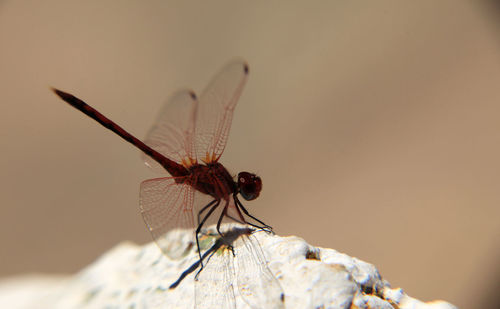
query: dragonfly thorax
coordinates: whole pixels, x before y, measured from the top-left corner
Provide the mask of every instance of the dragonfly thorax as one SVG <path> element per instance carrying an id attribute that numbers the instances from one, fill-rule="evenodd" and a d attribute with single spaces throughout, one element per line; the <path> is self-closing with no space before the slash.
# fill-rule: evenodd
<path id="1" fill-rule="evenodd" d="M 230 174 L 224 166 L 217 162 L 204 164 L 195 164 L 189 167 L 191 183 L 195 189 L 203 193 L 210 195 L 219 200 L 222 199 L 228 200 L 230 195 L 238 191 L 238 186 Z"/>
<path id="2" fill-rule="evenodd" d="M 259 195 L 262 188 L 262 182 L 260 177 L 252 173 L 246 172 L 239 172 L 237 182 L 235 182 L 230 174 L 224 166 L 217 162 L 204 164 L 195 164 L 189 167 L 191 183 L 195 189 L 201 192 L 212 196 L 216 199 L 223 199 L 228 200 L 230 195 L 236 192 L 241 194 L 244 199 L 249 201 L 256 199 Z"/>

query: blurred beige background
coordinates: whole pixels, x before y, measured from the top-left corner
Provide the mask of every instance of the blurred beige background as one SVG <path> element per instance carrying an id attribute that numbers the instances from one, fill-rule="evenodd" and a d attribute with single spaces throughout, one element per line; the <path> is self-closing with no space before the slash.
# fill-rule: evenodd
<path id="1" fill-rule="evenodd" d="M 235 113 L 230 139 L 222 161 L 233 173 L 243 170 L 256 171 L 263 178 L 264 188 L 260 199 L 246 204 L 254 214 L 271 224 L 280 235 L 297 235 L 318 246 L 331 247 L 377 265 L 383 276 L 394 286 L 401 286 L 411 295 L 425 300 L 444 299 L 464 308 L 486 308 L 499 289 L 500 227 L 500 52 L 498 8 L 490 2 L 421 0 L 417 1 L 246 2 L 224 1 L 187 3 L 179 1 L 85 1 L 0 1 L 0 130 L 1 156 L 0 277 L 29 272 L 75 272 L 121 241 L 149 242 L 151 238 L 138 212 L 139 182 L 154 176 L 141 162 L 137 150 L 65 104 L 47 89 L 51 85 L 76 94 L 139 137 L 144 136 L 167 97 L 181 87 L 191 87 L 200 92 L 217 70 L 235 55 L 246 58 L 252 74 Z"/>

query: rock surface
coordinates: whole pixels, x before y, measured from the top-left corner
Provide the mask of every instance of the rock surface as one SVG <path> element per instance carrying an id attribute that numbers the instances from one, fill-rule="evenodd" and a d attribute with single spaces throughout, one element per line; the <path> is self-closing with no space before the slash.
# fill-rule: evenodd
<path id="1" fill-rule="evenodd" d="M 140 246 L 130 243 L 119 244 L 83 270 L 71 276 L 35 275 L 3 279 L 0 283 L 0 308 L 227 308 L 434 308 L 457 308 L 443 301 L 422 302 L 406 295 L 401 288 L 392 289 L 387 281 L 382 279 L 375 266 L 331 249 L 314 247 L 297 237 L 281 237 L 260 231 L 252 233 L 245 227 L 232 225 L 225 227 L 230 236 L 223 243 L 211 229 L 201 239 L 200 245 L 204 254 L 204 269 L 197 275 L 199 263 L 195 244 L 184 240 L 190 238 L 192 232 L 178 232 L 165 236 L 171 238 L 178 259 L 172 259 L 163 254 L 154 243 Z M 232 249 L 226 245 L 229 241 L 232 245 Z"/>

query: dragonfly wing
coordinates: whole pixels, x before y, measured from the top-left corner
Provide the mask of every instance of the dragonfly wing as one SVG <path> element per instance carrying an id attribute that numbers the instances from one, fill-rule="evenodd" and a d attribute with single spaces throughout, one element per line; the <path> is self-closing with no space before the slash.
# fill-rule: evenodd
<path id="1" fill-rule="evenodd" d="M 194 134 L 196 119 L 195 119 L 198 102 L 193 91 L 189 90 L 183 90 L 175 93 L 166 103 L 160 113 L 155 123 L 148 133 L 144 142 L 149 146 L 168 158 L 178 163 L 182 164 L 184 159 L 185 163 L 191 158 L 196 158 L 194 143 Z M 148 156 L 143 154 L 142 156 L 147 166 L 157 171 L 165 171 L 163 167 Z"/>
<path id="2" fill-rule="evenodd" d="M 279 282 L 275 276 L 271 272 L 267 265 L 266 259 L 258 241 L 252 234 L 246 234 L 238 238 L 234 243 L 235 253 L 235 258 L 234 258 L 237 287 L 239 293 L 247 304 L 252 308 L 284 308 L 284 297 L 283 291 Z"/>
<path id="3" fill-rule="evenodd" d="M 284 308 L 283 291 L 279 282 L 269 270 L 264 254 L 257 239 L 251 234 L 255 231 L 244 225 L 232 223 L 223 226 L 224 238 L 220 238 L 216 233 L 212 233 L 212 239 L 217 238 L 214 246 L 215 250 L 204 261 L 204 269 L 198 274 L 198 279 L 195 283 L 195 298 L 196 308 L 235 308 L 237 304 L 235 296 L 237 292 L 250 308 Z M 234 254 L 228 248 L 229 243 L 233 246 Z"/>
<path id="4" fill-rule="evenodd" d="M 186 230 L 192 230 L 194 226 L 193 206 L 195 190 L 189 185 L 176 183 L 175 178 L 171 177 L 166 177 L 147 180 L 141 183 L 140 194 L 140 210 L 146 224 L 154 239 L 164 254 L 175 259 L 180 258 L 187 254 L 190 248 L 187 244 L 192 244 L 193 236 L 189 233 L 180 233 Z M 179 235 L 187 235 L 183 238 Z"/>
<path id="5" fill-rule="evenodd" d="M 204 269 L 199 273 L 198 278 L 195 282 L 195 309 L 216 308 L 232 309 L 236 307 L 233 284 L 234 278 L 234 272 L 231 260 L 232 253 L 225 247 L 223 247 L 214 252 L 204 262 Z"/>
<path id="6" fill-rule="evenodd" d="M 195 143 L 197 158 L 206 162 L 213 162 L 218 160 L 224 150 L 228 137 L 234 109 L 242 92 L 248 76 L 248 66 L 245 61 L 239 60 L 235 60 L 226 65 L 213 79 L 200 97 L 200 102 L 197 110 L 196 121 Z"/>

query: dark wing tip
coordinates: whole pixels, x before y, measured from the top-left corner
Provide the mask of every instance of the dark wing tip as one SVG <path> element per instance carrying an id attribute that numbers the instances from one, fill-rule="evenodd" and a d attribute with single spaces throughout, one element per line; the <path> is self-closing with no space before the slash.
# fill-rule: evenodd
<path id="1" fill-rule="evenodd" d="M 195 93 L 193 92 L 195 91 L 190 91 L 189 93 L 190 95 L 193 100 L 197 100 L 197 97 Z"/>
<path id="2" fill-rule="evenodd" d="M 247 63 L 244 63 L 244 72 L 245 74 L 249 74 L 249 67 Z"/>

